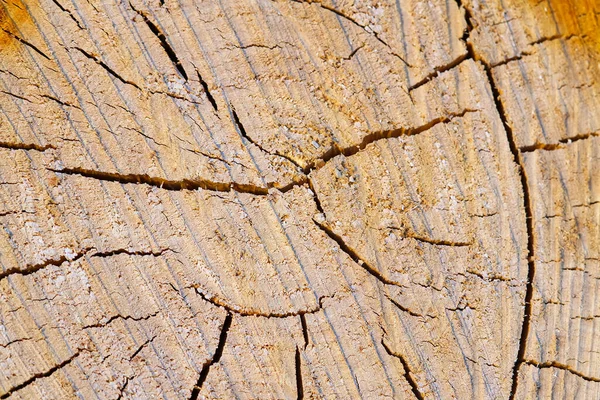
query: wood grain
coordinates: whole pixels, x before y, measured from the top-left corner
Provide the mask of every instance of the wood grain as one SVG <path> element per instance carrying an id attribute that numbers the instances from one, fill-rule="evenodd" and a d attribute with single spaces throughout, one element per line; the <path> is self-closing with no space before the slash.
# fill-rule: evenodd
<path id="1" fill-rule="evenodd" d="M 249 399 L 598 398 L 600 374 L 596 348 L 600 254 L 600 158 L 598 1 L 315 1 L 288 0 L 144 1 L 8 0 L 0 5 L 0 399 L 238 398 Z"/>

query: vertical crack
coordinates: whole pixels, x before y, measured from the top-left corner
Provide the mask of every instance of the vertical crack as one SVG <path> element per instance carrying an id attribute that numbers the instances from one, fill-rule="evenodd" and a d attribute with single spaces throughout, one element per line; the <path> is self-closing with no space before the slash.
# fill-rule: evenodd
<path id="1" fill-rule="evenodd" d="M 298 400 L 302 400 L 304 397 L 304 392 L 302 379 L 301 362 L 301 357 L 299 348 L 296 345 L 295 358 L 296 378 L 297 394 L 297 398 Z"/>
<path id="2" fill-rule="evenodd" d="M 232 314 L 228 313 L 224 321 L 217 348 L 212 359 L 204 364 L 197 382 L 194 387 L 190 396 L 190 400 L 197 400 L 202 386 L 206 379 L 210 370 L 211 366 L 219 362 L 222 356 L 225 344 L 226 344 L 228 332 L 230 328 L 232 321 Z"/>
<path id="3" fill-rule="evenodd" d="M 512 373 L 512 385 L 509 399 L 514 400 L 518 384 L 518 372 L 525 359 L 526 344 L 528 339 L 532 309 L 533 283 L 535 276 L 535 263 L 533 221 L 531 199 L 529 187 L 521 154 L 516 144 L 514 133 L 507 119 L 505 109 L 500 97 L 500 92 L 496 85 L 490 66 L 486 63 L 482 61 L 492 92 L 493 99 L 501 120 L 507 133 L 507 137 L 510 149 L 515 163 L 518 167 L 523 193 L 526 223 L 528 258 L 528 272 L 526 290 L 524 302 L 524 313 L 521 334 L 519 341 L 519 347 Z"/>
<path id="4" fill-rule="evenodd" d="M 300 314 L 300 317 L 303 335 L 304 341 L 304 348 L 305 350 L 309 343 L 309 341 L 308 331 L 307 324 L 305 314 L 303 313 L 304 314 Z"/>
<path id="5" fill-rule="evenodd" d="M 521 153 L 517 147 L 514 133 L 507 119 L 507 113 L 501 100 L 500 93 L 493 76 L 491 66 L 484 60 L 478 57 L 472 44 L 468 39 L 473 28 L 472 17 L 471 11 L 462 4 L 461 0 L 456 0 L 459 7 L 465 9 L 465 16 L 467 27 L 462 39 L 465 41 L 470 57 L 481 62 L 483 66 L 492 92 L 492 96 L 494 103 L 507 135 L 509 147 L 519 171 L 523 193 L 526 223 L 528 258 L 528 272 L 526 290 L 524 301 L 524 313 L 517 357 L 514 364 L 512 372 L 512 383 L 509 399 L 514 400 L 516 394 L 518 383 L 518 374 L 520 367 L 525 361 L 525 352 L 531 323 L 533 288 L 533 283 L 535 276 L 535 261 L 533 227 L 533 217 L 530 192 Z"/>

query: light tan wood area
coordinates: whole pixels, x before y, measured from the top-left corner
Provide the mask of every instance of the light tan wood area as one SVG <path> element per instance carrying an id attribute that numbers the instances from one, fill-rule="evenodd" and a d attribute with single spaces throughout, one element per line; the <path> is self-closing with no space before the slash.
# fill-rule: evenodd
<path id="1" fill-rule="evenodd" d="M 178 0 L 0 0 L 0 399 L 385 399 L 600 399 L 600 72 L 600 4 L 597 0 L 375 1 L 226 0 L 204 1 Z"/>

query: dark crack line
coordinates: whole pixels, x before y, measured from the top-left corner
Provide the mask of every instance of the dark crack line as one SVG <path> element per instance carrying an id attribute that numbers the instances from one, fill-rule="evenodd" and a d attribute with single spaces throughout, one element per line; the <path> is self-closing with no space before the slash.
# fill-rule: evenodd
<path id="1" fill-rule="evenodd" d="M 496 85 L 490 67 L 486 64 L 482 62 L 490 84 L 494 101 L 500 117 L 507 133 L 507 137 L 510 149 L 513 155 L 514 161 L 519 169 L 523 194 L 527 236 L 528 260 L 528 269 L 526 291 L 524 301 L 524 314 L 517 358 L 513 367 L 512 382 L 510 400 L 515 398 L 518 382 L 518 372 L 525 356 L 526 345 L 530 328 L 532 309 L 533 285 L 535 277 L 535 256 L 533 218 L 531 200 L 528 183 L 521 155 L 517 147 L 516 142 L 512 128 L 507 121 L 506 112 L 502 103 L 499 90 Z"/>
<path id="2" fill-rule="evenodd" d="M 300 314 L 300 318 L 302 329 L 303 336 L 304 340 L 304 349 L 306 349 L 309 343 L 309 339 L 307 323 L 305 314 Z"/>
<path id="3" fill-rule="evenodd" d="M 59 266 L 66 262 L 74 262 L 87 255 L 91 257 L 109 257 L 121 254 L 148 256 L 150 255 L 158 257 L 167 251 L 173 251 L 169 249 L 162 250 L 159 252 L 132 252 L 127 250 L 121 249 L 108 252 L 98 252 L 89 254 L 94 248 L 88 248 L 72 257 L 68 257 L 64 255 L 57 259 L 50 259 L 38 264 L 31 265 L 21 269 L 17 268 L 10 268 L 4 271 L 0 272 L 0 281 L 5 278 L 15 275 L 19 275 L 24 276 L 32 274 L 41 270 L 49 266 Z"/>
<path id="4" fill-rule="evenodd" d="M 402 355 L 392 352 L 390 348 L 386 344 L 382 338 L 381 343 L 385 350 L 389 355 L 398 359 L 401 363 L 403 367 L 404 371 L 404 376 L 417 400 L 424 400 L 424 396 L 421 393 L 417 384 L 413 377 L 411 375 L 410 369 L 408 364 L 406 360 Z"/>
<path id="5" fill-rule="evenodd" d="M 436 118 L 421 126 L 414 128 L 400 128 L 392 130 L 376 132 L 365 136 L 359 144 L 345 148 L 333 147 L 321 157 L 315 160 L 302 170 L 304 177 L 283 187 L 276 187 L 276 183 L 270 183 L 265 187 L 249 184 L 245 184 L 234 182 L 217 182 L 204 179 L 194 179 L 172 180 L 150 176 L 146 174 L 124 174 L 100 171 L 82 168 L 64 168 L 60 169 L 46 168 L 52 172 L 70 175 L 76 175 L 105 181 L 116 182 L 124 184 L 144 184 L 172 191 L 191 190 L 201 189 L 218 192 L 228 192 L 232 191 L 257 195 L 268 195 L 269 189 L 273 188 L 285 193 L 301 185 L 310 184 L 308 177 L 309 173 L 320 168 L 336 156 L 341 155 L 348 157 L 353 155 L 364 149 L 370 144 L 380 140 L 420 134 L 439 124 L 450 123 L 453 119 L 462 117 L 468 113 L 480 111 L 476 109 L 465 109 L 463 111 Z M 270 155 L 283 157 L 299 168 L 301 168 L 295 161 L 284 155 L 268 152 L 249 138 L 235 111 L 232 108 L 232 115 L 242 137 L 255 145 L 261 150 Z"/>
<path id="6" fill-rule="evenodd" d="M 136 350 L 129 358 L 130 361 L 134 359 L 142 350 L 156 338 L 156 336 L 153 336 L 140 345 Z"/>
<path id="7" fill-rule="evenodd" d="M 216 296 L 211 296 L 204 293 L 197 287 L 195 287 L 195 292 L 205 301 L 217 307 L 222 308 L 230 314 L 236 314 L 242 316 L 250 316 L 270 318 L 285 318 L 299 316 L 303 317 L 304 314 L 313 314 L 319 312 L 322 308 L 320 303 L 322 298 L 319 299 L 319 305 L 312 309 L 282 313 L 272 312 L 265 312 L 254 310 L 250 310 L 227 304 Z"/>
<path id="8" fill-rule="evenodd" d="M 202 179 L 167 180 L 162 178 L 154 177 L 144 174 L 122 174 L 98 171 L 79 168 L 70 168 L 58 169 L 46 168 L 56 173 L 71 175 L 76 175 L 105 181 L 116 182 L 124 184 L 144 184 L 172 191 L 191 190 L 201 189 L 218 192 L 225 192 L 236 191 L 242 193 L 248 193 L 258 195 L 264 195 L 268 194 L 268 188 L 248 184 L 216 182 Z"/>
<path id="9" fill-rule="evenodd" d="M 297 163 L 297 162 L 288 156 L 275 152 L 268 151 L 250 137 L 247 133 L 244 126 L 241 122 L 236 112 L 235 108 L 231 107 L 231 111 L 234 122 L 237 128 L 239 134 L 250 143 L 251 143 L 260 149 L 260 150 L 269 155 L 282 157 L 290 162 L 300 170 L 303 170 Z"/>
<path id="10" fill-rule="evenodd" d="M 216 112 L 218 112 L 218 106 L 215 100 L 210 91 L 207 83 L 202 77 L 199 71 L 196 69 L 197 76 L 202 87 L 208 99 L 215 111 Z"/>
<path id="11" fill-rule="evenodd" d="M 146 14 L 136 9 L 130 1 L 129 5 L 143 20 L 152 33 L 158 38 L 159 42 L 166 53 L 168 57 L 173 64 L 180 75 L 188 82 L 188 76 L 179 59 L 176 53 L 172 47 L 169 43 L 165 35 L 156 24 L 151 21 Z"/>
<path id="12" fill-rule="evenodd" d="M 302 372 L 301 355 L 298 346 L 296 346 L 295 355 L 295 367 L 296 377 L 297 399 L 299 400 L 303 400 L 304 396 L 304 392 L 302 376 Z"/>
<path id="13" fill-rule="evenodd" d="M 365 136 L 360 143 L 344 148 L 334 146 L 328 150 L 325 154 L 315 160 L 303 169 L 303 173 L 307 175 L 314 170 L 318 169 L 335 157 L 341 155 L 349 157 L 363 150 L 369 145 L 377 141 L 408 136 L 417 135 L 429 130 L 439 124 L 445 124 L 450 122 L 454 119 L 463 117 L 468 113 L 480 112 L 476 109 L 464 109 L 463 111 L 436 118 L 423 125 L 413 128 L 400 128 L 389 130 L 374 132 Z"/>
<path id="14" fill-rule="evenodd" d="M 76 24 L 79 28 L 79 29 L 83 30 L 84 29 L 80 22 L 75 18 L 71 11 L 62 6 L 57 0 L 52 0 L 58 8 L 64 12 L 66 12 L 70 17 Z"/>
<path id="15" fill-rule="evenodd" d="M 559 141 L 560 143 L 565 144 L 571 144 L 578 141 L 600 136 L 600 131 L 596 131 L 598 132 L 594 132 L 585 134 L 580 134 L 572 137 L 561 139 Z"/>
<path id="16" fill-rule="evenodd" d="M 417 313 L 400 304 L 392 298 L 387 294 L 385 294 L 385 297 L 395 306 L 400 310 L 412 316 L 420 318 L 435 318 L 435 316 L 433 315 L 428 315 L 430 314 L 425 315 Z"/>
<path id="17" fill-rule="evenodd" d="M 537 143 L 527 146 L 523 146 L 518 150 L 522 153 L 532 152 L 538 150 L 551 151 L 563 148 L 563 147 L 565 147 L 560 144 L 551 144 Z"/>
<path id="18" fill-rule="evenodd" d="M 153 313 L 145 316 L 139 317 L 134 317 L 130 315 L 123 316 L 121 315 L 116 315 L 112 316 L 105 321 L 96 323 L 89 325 L 83 326 L 82 329 L 99 328 L 104 327 L 108 325 L 112 322 L 118 319 L 124 320 L 137 321 L 144 321 L 156 316 L 161 312 L 157 311 Z"/>
<path id="19" fill-rule="evenodd" d="M 222 356 L 223 352 L 227 339 L 228 332 L 231 326 L 232 320 L 232 314 L 228 313 L 224 321 L 219 340 L 217 348 L 211 360 L 204 364 L 200 374 L 197 382 L 193 388 L 191 393 L 190 400 L 197 400 L 201 389 L 207 377 L 210 370 L 211 366 L 219 362 Z"/>
<path id="20" fill-rule="evenodd" d="M 27 46 L 48 60 L 51 60 L 51 58 L 34 45 L 26 40 L 5 29 L 2 29 L 4 32 L 18 41 Z"/>
<path id="21" fill-rule="evenodd" d="M 541 363 L 531 360 L 523 360 L 523 363 L 533 366 L 540 369 L 549 368 L 554 368 L 566 371 L 587 381 L 596 382 L 600 382 L 600 378 L 598 378 L 586 375 L 572 368 L 567 365 L 554 361 L 550 362 L 545 362 Z"/>
<path id="22" fill-rule="evenodd" d="M 321 3 L 322 2 L 313 2 L 321 8 L 325 10 L 329 11 L 333 13 L 339 17 L 344 19 L 350 22 L 356 26 L 360 28 L 365 32 L 373 37 L 387 48 L 389 49 L 391 54 L 399 59 L 408 67 L 413 67 L 405 59 L 393 51 L 390 45 L 380 37 L 377 32 L 367 29 L 367 26 L 362 25 L 357 21 L 353 18 L 334 8 Z M 304 0 L 291 0 L 301 4 L 309 4 L 314 3 L 310 0 L 306 1 Z"/>
<path id="23" fill-rule="evenodd" d="M 469 53 L 469 57 L 475 60 L 479 60 L 483 66 L 492 94 L 492 98 L 507 135 L 507 139 L 510 150 L 513 156 L 513 160 L 519 171 L 524 200 L 524 207 L 526 223 L 528 258 L 528 267 L 526 291 L 524 301 L 524 313 L 517 357 L 513 366 L 511 391 L 509 399 L 514 400 L 516 393 L 518 382 L 518 372 L 520 367 L 524 360 L 526 345 L 529 333 L 532 309 L 533 283 L 535 276 L 535 259 L 533 233 L 533 218 L 531 201 L 528 182 L 526 176 L 521 154 L 516 144 L 515 136 L 511 126 L 508 122 L 507 114 L 501 99 L 500 92 L 496 84 L 492 73 L 492 69 L 488 63 L 476 56 L 474 48 L 468 39 L 466 42 Z M 460 7 L 464 8 L 468 29 L 468 33 L 464 36 L 468 38 L 473 27 L 471 11 L 457 0 Z"/>
<path id="24" fill-rule="evenodd" d="M 61 256 L 60 258 L 47 260 L 41 263 L 32 265 L 21 269 L 19 268 L 10 268 L 4 271 L 0 272 L 0 281 L 10 276 L 17 275 L 25 276 L 32 274 L 41 270 L 49 266 L 59 266 L 65 262 L 75 262 L 86 254 L 91 249 L 87 249 L 73 257 Z"/>
<path id="25" fill-rule="evenodd" d="M 50 144 L 42 146 L 40 145 L 29 143 L 16 143 L 4 142 L 0 142 L 0 148 L 12 149 L 13 150 L 33 150 L 41 152 L 44 152 L 50 149 L 56 149 L 56 147 Z"/>
<path id="26" fill-rule="evenodd" d="M 53 367 L 44 372 L 33 375 L 32 377 L 17 385 L 11 388 L 4 394 L 0 398 L 1 399 L 5 399 L 10 397 L 13 393 L 18 391 L 33 383 L 38 379 L 48 377 L 50 376 L 59 370 L 65 367 L 72 362 L 75 358 L 79 356 L 80 352 L 76 352 L 70 357 L 64 361 Z"/>
<path id="27" fill-rule="evenodd" d="M 456 67 L 469 57 L 468 51 L 463 55 L 459 57 L 447 64 L 434 68 L 432 72 L 426 76 L 421 80 L 408 88 L 409 93 L 410 92 L 422 86 L 438 76 L 438 75 L 442 73 L 450 70 Z"/>
<path id="28" fill-rule="evenodd" d="M 87 58 L 93 61 L 107 71 L 110 75 L 118 80 L 124 84 L 130 85 L 141 91 L 142 90 L 139 85 L 134 82 L 125 79 L 113 69 L 97 57 L 93 55 L 85 50 L 79 47 L 71 47 L 79 52 Z"/>
<path id="29" fill-rule="evenodd" d="M 371 266 L 360 257 L 357 252 L 350 248 L 339 235 L 338 235 L 331 229 L 328 226 L 313 219 L 313 221 L 317 227 L 327 235 L 331 239 L 336 242 L 339 248 L 345 253 L 355 262 L 373 276 L 381 282 L 385 284 L 398 286 L 403 287 L 400 283 L 396 282 L 385 277 L 377 270 Z"/>

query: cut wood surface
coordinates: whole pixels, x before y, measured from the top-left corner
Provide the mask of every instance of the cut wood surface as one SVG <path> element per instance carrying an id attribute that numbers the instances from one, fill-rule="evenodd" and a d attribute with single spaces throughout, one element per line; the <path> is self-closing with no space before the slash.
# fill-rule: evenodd
<path id="1" fill-rule="evenodd" d="M 0 0 L 0 399 L 153 399 L 385 399 L 600 399 L 600 168 L 600 2 L 596 0 L 405 0 L 399 1 L 193 0 Z"/>

